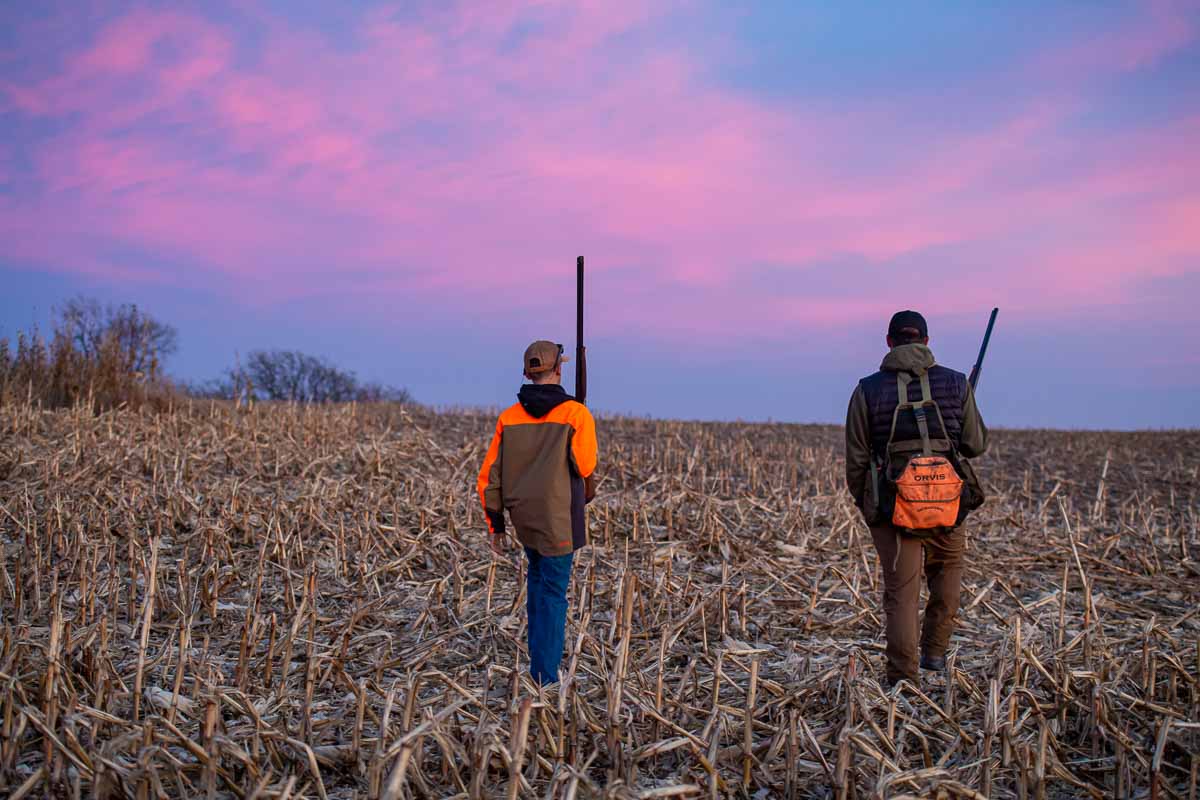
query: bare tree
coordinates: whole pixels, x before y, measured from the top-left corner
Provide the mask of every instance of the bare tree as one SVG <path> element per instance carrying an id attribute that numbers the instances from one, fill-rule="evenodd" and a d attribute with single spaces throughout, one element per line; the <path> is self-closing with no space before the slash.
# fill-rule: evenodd
<path id="1" fill-rule="evenodd" d="M 94 299 L 79 297 L 67 301 L 57 312 L 56 331 L 70 341 L 75 351 L 87 361 L 97 361 L 103 352 L 117 355 L 128 372 L 149 376 L 159 375 L 163 361 L 177 350 L 178 336 L 175 328 L 159 321 L 142 311 L 134 304 L 102 305 Z"/>
<path id="2" fill-rule="evenodd" d="M 257 399 L 305 403 L 357 402 L 412 402 L 411 395 L 404 389 L 373 383 L 360 383 L 353 372 L 338 368 L 323 358 L 291 350 L 259 351 L 249 353 L 244 364 L 227 372 L 223 379 L 204 385 L 200 393 L 208 395 L 218 394 L 225 397 L 250 396 Z"/>
<path id="3" fill-rule="evenodd" d="M 404 388 L 385 385 L 374 382 L 369 382 L 360 385 L 356 391 L 355 400 L 362 403 L 387 402 L 407 404 L 413 402 L 413 398 L 410 392 Z"/>

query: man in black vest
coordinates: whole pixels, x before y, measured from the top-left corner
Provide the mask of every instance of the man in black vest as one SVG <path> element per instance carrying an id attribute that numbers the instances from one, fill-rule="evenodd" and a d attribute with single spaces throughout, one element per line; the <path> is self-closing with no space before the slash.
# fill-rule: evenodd
<path id="1" fill-rule="evenodd" d="M 846 420 L 846 474 L 848 488 L 867 519 L 883 570 L 887 646 L 886 681 L 890 685 L 903 678 L 918 682 L 918 666 L 934 671 L 944 668 L 946 651 L 958 608 L 967 533 L 962 526 L 922 539 L 907 535 L 892 526 L 889 513 L 880 518 L 877 506 L 880 492 L 872 491 L 872 470 L 886 464 L 898 475 L 912 452 L 888 452 L 889 442 L 919 442 L 920 436 L 914 414 L 904 409 L 892 421 L 899 401 L 897 373 L 904 372 L 915 378 L 908 388 L 912 402 L 920 399 L 919 377 L 927 374 L 932 396 L 942 414 L 929 414 L 929 438 L 950 441 L 961 455 L 969 458 L 982 455 L 987 448 L 987 430 L 977 408 L 969 381 L 962 373 L 937 365 L 930 350 L 926 320 L 916 311 L 901 311 L 892 316 L 887 335 L 888 350 L 879 372 L 860 380 L 851 398 Z M 922 566 L 929 586 L 929 598 L 918 636 L 918 606 Z"/>

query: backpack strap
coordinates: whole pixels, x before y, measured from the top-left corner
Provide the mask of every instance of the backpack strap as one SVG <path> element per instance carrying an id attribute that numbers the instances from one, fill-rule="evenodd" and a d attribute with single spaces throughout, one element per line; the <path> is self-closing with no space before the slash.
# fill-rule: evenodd
<path id="1" fill-rule="evenodd" d="M 882 456 L 885 462 L 887 461 L 895 435 L 899 413 L 904 408 L 908 406 L 907 399 L 907 383 L 904 379 L 898 385 L 899 392 L 897 405 L 894 409 L 892 419 L 889 435 Z M 902 373 L 898 373 L 898 378 L 904 375 Z"/>
<path id="2" fill-rule="evenodd" d="M 932 397 L 928 375 L 927 373 L 921 376 L 921 382 L 923 397 L 922 401 L 924 405 L 931 405 L 934 409 L 937 415 L 943 439 L 949 446 L 950 451 L 957 457 L 957 448 L 950 436 L 939 405 Z"/>
<path id="3" fill-rule="evenodd" d="M 886 478 L 890 483 L 898 477 L 891 474 L 891 451 L 894 440 L 899 415 L 901 411 L 913 405 L 908 401 L 907 388 L 909 378 L 905 372 L 897 372 L 898 390 L 897 404 L 894 410 L 889 435 L 881 457 L 881 467 L 885 472 Z"/>
<path id="4" fill-rule="evenodd" d="M 926 405 L 938 406 L 933 400 L 927 372 L 920 375 L 920 385 L 922 396 L 919 405 L 914 406 L 913 411 L 922 443 L 924 457 L 933 456 L 926 413 Z M 904 387 L 907 392 L 907 380 Z"/>
<path id="5" fill-rule="evenodd" d="M 923 455 L 927 457 L 932 455 L 932 446 L 925 409 L 926 405 L 933 405 L 938 414 L 944 433 L 945 429 L 941 416 L 940 409 L 933 399 L 927 374 L 921 374 L 920 381 L 922 396 L 919 401 L 909 401 L 908 387 L 912 379 L 908 372 L 897 372 L 897 380 L 898 402 L 893 414 L 892 424 L 888 440 L 889 447 L 894 439 L 895 431 L 899 415 L 902 410 L 911 409 L 914 415 L 921 439 Z"/>

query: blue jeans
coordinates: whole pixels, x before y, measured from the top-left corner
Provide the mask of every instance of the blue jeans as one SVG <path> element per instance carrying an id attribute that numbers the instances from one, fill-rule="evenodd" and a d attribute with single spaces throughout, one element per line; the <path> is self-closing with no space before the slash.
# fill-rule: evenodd
<path id="1" fill-rule="evenodd" d="M 566 617 L 568 608 L 567 593 L 574 553 L 558 556 L 543 556 L 534 549 L 525 547 L 528 560 L 527 587 L 528 642 L 531 677 L 543 686 L 558 682 L 558 671 L 564 648 Z"/>

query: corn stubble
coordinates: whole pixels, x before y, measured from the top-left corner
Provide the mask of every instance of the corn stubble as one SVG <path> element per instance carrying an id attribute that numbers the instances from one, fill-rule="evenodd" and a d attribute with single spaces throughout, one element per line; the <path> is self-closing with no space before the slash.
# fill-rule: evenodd
<path id="1" fill-rule="evenodd" d="M 880 688 L 882 639 L 878 563 L 865 529 L 841 487 L 840 430 L 830 427 L 602 420 L 603 482 L 589 513 L 594 546 L 577 556 L 562 686 L 540 692 L 526 681 L 521 565 L 489 557 L 472 484 L 493 419 L 404 408 L 183 406 L 168 413 L 45 411 L 21 404 L 0 408 L 0 792 L 12 797 L 398 798 L 403 797 L 1115 797 L 1195 798 L 1200 758 L 1200 592 L 1197 433 L 1126 434 L 999 432 L 985 467 L 993 498 L 974 519 L 961 618 L 945 672 L 887 692 Z"/>

